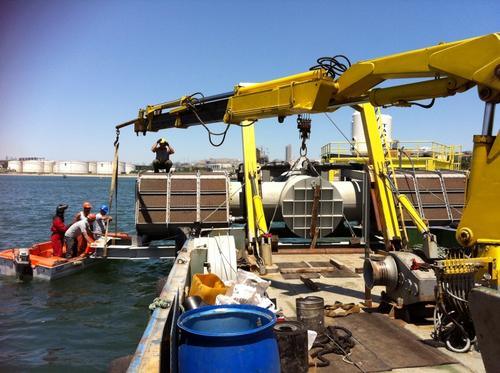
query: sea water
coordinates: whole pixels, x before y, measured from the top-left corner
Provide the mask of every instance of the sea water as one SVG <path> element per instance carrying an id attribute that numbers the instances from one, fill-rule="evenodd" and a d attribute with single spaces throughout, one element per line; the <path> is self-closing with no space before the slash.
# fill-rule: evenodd
<path id="1" fill-rule="evenodd" d="M 0 277 L 0 371 L 74 372 L 106 371 L 109 363 L 115 358 L 134 353 L 135 349 L 149 318 L 148 306 L 155 296 L 155 286 L 158 278 L 167 274 L 172 263 L 157 260 L 139 261 L 114 261 L 110 260 L 96 265 L 80 273 L 50 282 L 34 281 L 23 283 L 7 277 Z M 46 176 L 0 176 L 0 249 L 29 246 L 33 243 L 49 240 L 52 217 L 58 204 L 65 203 L 69 205 L 65 222 L 69 223 L 81 207 L 82 202 L 89 201 L 93 206 L 93 212 L 97 212 L 100 205 L 107 202 L 110 182 L 110 178 Z M 112 215 L 117 217 L 119 231 L 134 233 L 134 200 L 135 178 L 120 178 L 118 185 L 119 196 L 117 205 L 113 207 Z"/>

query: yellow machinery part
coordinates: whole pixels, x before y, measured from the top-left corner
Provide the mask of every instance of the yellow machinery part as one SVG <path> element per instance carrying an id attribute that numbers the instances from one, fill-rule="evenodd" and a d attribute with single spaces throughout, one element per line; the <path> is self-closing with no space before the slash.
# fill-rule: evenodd
<path id="1" fill-rule="evenodd" d="M 499 270 L 496 263 L 500 263 L 500 246 L 496 245 L 481 245 L 478 249 L 478 258 L 485 259 L 491 264 L 491 268 L 488 268 L 488 266 L 484 266 L 480 268 L 477 274 L 477 280 L 479 281 L 483 279 L 485 274 L 489 273 L 491 276 L 490 284 L 494 287 L 498 289 L 499 283 Z"/>
<path id="2" fill-rule="evenodd" d="M 489 103 L 500 102 L 500 32 L 453 42 L 359 62 L 351 66 L 336 81 L 322 69 L 314 70 L 269 81 L 236 88 L 233 95 L 229 97 L 224 113 L 211 118 L 211 122 L 222 119 L 227 123 L 241 123 L 246 120 L 257 120 L 261 118 L 278 117 L 295 114 L 333 111 L 342 106 L 353 106 L 360 108 L 364 119 L 365 135 L 373 139 L 370 158 L 376 179 L 378 197 L 380 204 L 380 215 L 384 220 L 386 242 L 401 239 L 395 206 L 389 182 L 383 175 L 387 175 L 384 163 L 384 154 L 377 129 L 373 108 L 365 105 L 369 102 L 376 104 L 409 105 L 411 101 L 453 95 L 477 85 L 480 98 Z M 473 171 L 469 188 L 467 203 L 457 235 L 460 243 L 468 247 L 478 244 L 500 244 L 500 215 L 497 208 L 500 204 L 500 156 L 500 143 L 490 136 L 476 136 L 472 166 Z M 150 123 L 165 109 L 170 109 L 184 125 L 199 124 L 199 118 L 185 119 L 191 110 L 185 96 L 180 99 L 149 107 L 139 113 L 136 128 L 145 131 L 141 124 L 147 116 L 149 130 L 154 127 Z M 243 140 L 246 169 L 246 198 L 249 221 L 249 235 L 255 237 L 255 224 L 254 205 L 249 175 L 257 175 L 255 157 L 255 140 L 252 133 L 251 140 Z M 383 81 L 402 78 L 429 78 L 423 81 L 381 88 L 375 88 Z M 165 124 L 155 125 L 155 130 L 175 127 L 179 123 L 166 120 Z M 245 156 L 252 156 L 248 162 Z"/>
<path id="3" fill-rule="evenodd" d="M 228 123 L 240 123 L 245 120 L 257 120 L 262 118 L 279 117 L 303 113 L 313 113 L 333 111 L 342 106 L 350 106 L 370 102 L 374 105 L 409 105 L 410 101 L 453 95 L 478 85 L 480 99 L 491 102 L 500 100 L 500 32 L 488 35 L 452 42 L 359 62 L 348 68 L 338 79 L 334 80 L 322 69 L 309 71 L 243 87 L 236 87 L 233 95 L 229 98 L 224 116 L 218 119 Z M 136 121 L 136 130 L 144 132 L 144 116 L 150 122 L 164 110 L 171 109 L 170 113 L 181 115 L 187 110 L 178 111 L 175 107 L 188 108 L 186 97 L 142 109 Z M 375 88 L 381 83 L 388 80 L 404 78 L 431 78 L 422 81 L 383 88 Z M 179 119 L 179 123 L 170 122 L 154 126 L 154 130 L 176 127 L 181 122 L 185 125 L 197 124 L 197 118 L 191 118 L 190 122 Z M 148 124 L 147 130 L 152 130 L 152 126 Z"/>
<path id="4" fill-rule="evenodd" d="M 224 123 L 239 123 L 243 120 L 254 120 L 269 117 L 284 116 L 308 112 L 326 112 L 331 96 L 336 92 L 336 85 L 323 69 L 319 69 L 283 78 L 244 87 L 237 88 L 234 96 L 229 99 L 226 113 L 224 117 Z"/>
<path id="5" fill-rule="evenodd" d="M 485 245 L 478 248 L 477 257 L 471 258 L 443 259 L 437 262 L 438 266 L 442 269 L 443 273 L 447 275 L 455 275 L 459 276 L 471 273 L 475 273 L 475 280 L 490 287 L 498 288 L 499 282 L 499 271 L 497 265 L 500 259 L 500 246 L 492 245 Z"/>
<path id="6" fill-rule="evenodd" d="M 412 203 L 406 195 L 402 194 L 398 194 L 396 197 L 399 202 L 407 213 L 409 214 L 411 219 L 420 233 L 424 233 L 429 231 L 427 224 L 423 221 L 419 213 L 415 208 Z"/>
<path id="7" fill-rule="evenodd" d="M 387 173 L 386 166 L 386 159 L 383 146 L 381 139 L 374 107 L 369 104 L 362 104 L 354 108 L 360 111 L 367 143 L 370 165 L 372 167 L 376 193 L 380 212 L 380 216 L 383 221 L 383 231 L 386 247 L 391 248 L 391 241 L 401 241 L 401 235 L 397 213 L 391 186 L 386 177 Z"/>
<path id="8" fill-rule="evenodd" d="M 500 244 L 500 212 L 498 208 L 500 204 L 500 137 L 478 135 L 474 137 L 474 146 L 472 159 L 471 170 L 466 196 L 466 205 L 456 234 L 458 242 L 467 247 L 471 247 L 477 244 Z"/>
<path id="9" fill-rule="evenodd" d="M 248 239 L 250 243 L 261 234 L 267 232 L 267 227 L 263 207 L 258 188 L 258 170 L 255 137 L 254 122 L 250 121 L 243 121 L 241 124 L 244 167 L 245 198 L 247 214 L 247 219 Z"/>
<path id="10" fill-rule="evenodd" d="M 446 76 L 453 79 L 435 82 L 429 81 L 406 85 L 396 88 L 392 87 L 379 89 L 377 94 L 379 98 L 372 101 L 373 105 L 387 103 L 395 104 L 401 100 L 407 101 L 427 98 L 440 97 L 460 92 L 474 85 L 490 87 L 498 93 L 500 89 L 500 80 L 495 74 L 495 70 L 500 62 L 500 33 L 491 34 L 449 43 L 443 43 L 430 47 L 359 62 L 343 73 L 337 81 L 338 85 L 338 90 L 333 100 L 333 104 L 341 105 L 362 99 L 371 89 L 385 80 L 392 79 Z M 373 93 L 370 97 L 374 99 Z"/>

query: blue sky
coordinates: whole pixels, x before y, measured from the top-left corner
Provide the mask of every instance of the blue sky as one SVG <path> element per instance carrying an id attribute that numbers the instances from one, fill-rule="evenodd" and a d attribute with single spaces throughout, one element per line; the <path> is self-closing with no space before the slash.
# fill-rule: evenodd
<path id="1" fill-rule="evenodd" d="M 500 2 L 496 1 L 280 1 L 83 1 L 1 0 L 0 5 L 0 156 L 40 156 L 49 159 L 77 159 L 84 160 L 111 159 L 114 136 L 114 125 L 134 117 L 140 107 L 199 91 L 209 95 L 228 91 L 239 82 L 257 82 L 307 70 L 318 57 L 345 53 L 353 62 L 497 31 L 500 27 Z M 393 137 L 402 140 L 433 140 L 449 144 L 461 144 L 470 150 L 472 135 L 480 131 L 483 107 L 474 89 L 455 97 L 439 100 L 431 110 L 394 108 L 384 112 L 393 115 Z M 137 138 L 131 129 L 122 131 L 121 156 L 123 160 L 139 163 L 151 161 L 150 145 L 159 137 L 167 137 L 177 150 L 174 160 L 182 161 L 216 157 L 241 157 L 240 128 L 231 128 L 223 147 L 210 147 L 204 128 L 196 127 L 188 130 L 172 130 Z M 269 151 L 271 158 L 284 158 L 285 145 L 291 143 L 296 156 L 299 142 L 294 118 L 288 118 L 283 125 L 272 119 L 257 124 L 257 143 Z M 343 139 L 337 130 L 322 116 L 314 116 L 309 155 L 318 158 L 322 144 Z M 331 116 L 349 137 L 351 110 L 346 107 Z"/>

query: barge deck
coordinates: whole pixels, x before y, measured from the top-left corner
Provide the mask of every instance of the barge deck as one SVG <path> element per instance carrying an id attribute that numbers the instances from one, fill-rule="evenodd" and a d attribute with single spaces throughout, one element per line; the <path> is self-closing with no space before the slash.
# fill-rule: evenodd
<path id="1" fill-rule="evenodd" d="M 295 319 L 295 299 L 311 295 L 323 297 L 326 305 L 332 305 L 336 302 L 353 303 L 361 306 L 365 299 L 364 281 L 359 269 L 363 266 L 364 255 L 358 252 L 347 254 L 273 254 L 273 262 L 281 271 L 261 276 L 271 281 L 271 285 L 268 289 L 268 294 L 271 299 L 275 298 L 278 306 L 287 319 Z M 189 286 L 192 273 L 203 272 L 203 264 L 206 260 L 206 244 L 208 237 L 188 240 L 179 254 L 165 284 L 160 296 L 165 302 L 166 308 L 156 308 L 153 313 L 129 367 L 128 372 L 156 372 L 177 371 L 177 335 L 176 320 L 180 312 L 180 307 Z M 387 369 L 398 372 L 428 371 L 481 372 L 485 371 L 480 353 L 476 351 L 461 354 L 452 352 L 443 347 L 426 347 L 438 351 L 442 356 L 435 365 L 408 366 L 399 368 Z M 416 324 L 392 319 L 387 315 L 377 315 L 397 324 L 397 329 L 410 332 L 413 343 L 427 342 L 431 341 L 432 321 Z M 300 279 L 300 275 L 311 278 L 320 290 L 314 291 Z M 372 291 L 373 308 L 377 306 L 380 299 L 380 292 Z M 334 267 L 343 271 L 323 271 L 328 263 L 335 263 Z M 327 324 L 335 324 L 345 317 L 337 318 L 325 317 Z M 332 371 L 333 365 L 328 368 L 310 368 L 310 371 Z M 304 271 L 304 265 L 312 268 L 316 267 L 321 274 L 317 275 L 314 269 Z M 343 360 L 339 355 L 331 355 L 330 359 Z M 352 367 L 345 363 L 347 371 L 352 371 Z M 356 329 L 352 335 L 356 338 Z M 295 267 L 297 274 L 293 275 Z"/>

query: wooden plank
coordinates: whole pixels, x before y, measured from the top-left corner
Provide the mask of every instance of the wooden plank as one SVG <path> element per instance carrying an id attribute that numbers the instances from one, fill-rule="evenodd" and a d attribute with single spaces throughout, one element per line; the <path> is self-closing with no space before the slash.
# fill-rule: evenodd
<path id="1" fill-rule="evenodd" d="M 285 280 L 296 279 L 300 279 L 300 277 L 302 277 L 312 279 L 320 278 L 321 277 L 319 273 L 306 273 L 302 274 L 296 273 L 290 273 L 288 274 L 281 274 L 281 275 Z"/>
<path id="2" fill-rule="evenodd" d="M 333 272 L 332 267 L 310 267 L 306 268 L 280 268 L 280 272 L 283 273 L 308 273 L 329 272 Z"/>
<path id="3" fill-rule="evenodd" d="M 310 290 L 315 291 L 319 291 L 319 286 L 309 278 L 308 278 L 305 276 L 301 275 L 299 278 Z"/>
<path id="4" fill-rule="evenodd" d="M 300 254 L 363 254 L 366 249 L 359 247 L 339 247 L 317 248 L 313 249 L 305 248 L 289 247 L 278 246 L 278 254 L 291 254 L 295 255 Z"/>
<path id="5" fill-rule="evenodd" d="M 319 228 L 315 227 L 314 231 L 315 233 L 313 234 L 310 246 L 310 249 L 314 249 L 316 246 L 317 241 L 319 234 Z"/>
<path id="6" fill-rule="evenodd" d="M 320 185 L 316 185 L 314 188 L 313 200 L 311 214 L 311 221 L 310 230 L 309 234 L 312 239 L 311 245 L 311 249 L 315 247 L 316 241 L 318 234 L 319 230 L 317 226 L 318 214 L 319 201 L 321 189 L 320 191 Z"/>
<path id="7" fill-rule="evenodd" d="M 326 267 L 330 266 L 330 262 L 326 261 L 307 261 L 307 264 L 312 267 Z M 333 270 L 333 267 L 332 268 Z"/>
<path id="8" fill-rule="evenodd" d="M 343 269 L 348 267 L 345 264 L 338 260 L 333 258 L 330 258 L 330 263 L 335 267 L 339 269 Z"/>
<path id="9" fill-rule="evenodd" d="M 343 269 L 339 270 L 337 269 L 333 271 L 325 271 L 321 272 L 321 275 L 327 278 L 341 278 L 354 277 L 358 277 L 360 276 L 347 269 Z"/>
<path id="10" fill-rule="evenodd" d="M 309 267 L 307 263 L 303 261 L 299 262 L 284 262 L 274 263 L 280 268 L 278 269 L 287 268 L 305 268 Z"/>

